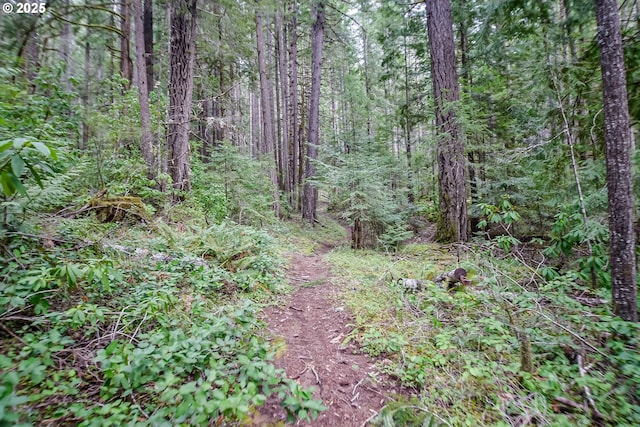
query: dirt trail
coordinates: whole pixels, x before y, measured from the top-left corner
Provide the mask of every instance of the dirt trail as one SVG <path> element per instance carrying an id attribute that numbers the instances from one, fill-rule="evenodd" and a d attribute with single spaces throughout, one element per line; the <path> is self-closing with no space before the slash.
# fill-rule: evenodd
<path id="1" fill-rule="evenodd" d="M 283 354 L 276 359 L 275 366 L 285 369 L 289 378 L 295 379 L 304 387 L 315 386 L 314 398 L 320 399 L 328 409 L 320 414 L 313 422 L 299 421 L 298 426 L 356 427 L 365 426 L 386 403 L 389 395 L 397 392 L 393 384 L 384 375 L 376 374 L 375 360 L 362 353 L 352 344 L 342 346 L 343 339 L 352 330 L 350 316 L 338 297 L 338 289 L 331 281 L 331 270 L 323 258 L 331 247 L 324 247 L 312 255 L 294 254 L 290 256 L 287 277 L 295 289 L 283 305 L 268 308 L 264 314 L 268 326 L 267 331 L 274 341 L 284 340 L 286 346 Z M 281 425 L 286 415 L 276 401 L 268 401 L 261 410 L 260 419 L 256 419 L 254 425 Z M 375 382 L 369 375 L 374 374 Z"/>

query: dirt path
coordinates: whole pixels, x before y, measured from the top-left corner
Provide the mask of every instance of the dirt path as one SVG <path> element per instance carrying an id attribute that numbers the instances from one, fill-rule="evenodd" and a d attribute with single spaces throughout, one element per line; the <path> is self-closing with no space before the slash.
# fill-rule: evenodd
<path id="1" fill-rule="evenodd" d="M 331 248 L 325 247 L 312 255 L 293 254 L 290 258 L 286 276 L 295 289 L 283 305 L 265 310 L 265 319 L 268 324 L 267 332 L 275 341 L 283 340 L 286 346 L 283 353 L 274 361 L 277 367 L 285 369 L 288 377 L 295 379 L 304 387 L 315 386 L 314 398 L 320 399 L 328 409 L 321 413 L 313 422 L 300 421 L 297 426 L 358 427 L 367 425 L 367 421 L 375 416 L 387 401 L 387 397 L 396 391 L 392 383 L 383 375 L 376 373 L 373 358 L 359 353 L 354 345 L 341 346 L 344 338 L 351 330 L 349 314 L 338 298 L 338 289 L 332 284 L 330 267 L 324 260 L 324 254 Z M 261 411 L 260 420 L 255 420 L 255 425 L 283 425 L 285 414 L 276 401 L 266 403 Z"/>

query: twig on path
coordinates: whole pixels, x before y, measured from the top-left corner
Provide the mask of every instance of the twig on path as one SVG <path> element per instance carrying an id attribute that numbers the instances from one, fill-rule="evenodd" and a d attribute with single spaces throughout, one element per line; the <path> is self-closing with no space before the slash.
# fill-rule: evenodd
<path id="1" fill-rule="evenodd" d="M 310 368 L 314 374 L 316 378 L 317 384 L 320 385 L 321 383 L 318 373 L 316 371 L 312 365 Z"/>
<path id="2" fill-rule="evenodd" d="M 357 407 L 356 405 L 348 401 L 348 400 L 341 396 L 339 396 L 339 399 L 343 401 L 346 404 L 351 407 Z"/>
<path id="3" fill-rule="evenodd" d="M 353 396 L 356 392 L 357 387 L 367 378 L 365 377 L 361 379 L 354 387 L 352 393 Z"/>
<path id="4" fill-rule="evenodd" d="M 290 305 L 290 306 L 287 307 L 293 310 L 300 311 L 298 312 L 303 312 L 304 310 L 298 308 Z"/>
<path id="5" fill-rule="evenodd" d="M 360 393 L 359 391 L 351 400 L 351 402 L 354 402 L 359 397 Z"/>
<path id="6" fill-rule="evenodd" d="M 373 412 L 373 415 L 366 419 L 361 426 L 362 427 L 366 427 L 367 424 L 378 415 L 378 414 L 379 413 L 372 409 L 368 409 L 372 412 Z"/>
<path id="7" fill-rule="evenodd" d="M 297 375 L 291 378 L 294 379 L 294 380 L 300 378 L 309 368 L 309 366 L 307 365 L 305 365 L 305 368 Z"/>

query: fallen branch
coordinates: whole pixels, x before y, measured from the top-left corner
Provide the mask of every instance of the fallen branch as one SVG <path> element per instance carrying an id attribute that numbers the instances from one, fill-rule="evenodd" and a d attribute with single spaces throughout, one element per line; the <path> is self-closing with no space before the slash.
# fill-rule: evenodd
<path id="1" fill-rule="evenodd" d="M 597 408 L 591 394 L 590 388 L 585 384 L 584 389 L 585 397 L 592 411 L 593 418 L 597 420 L 605 420 L 604 416 Z M 583 379 L 586 373 L 586 370 L 583 365 L 583 360 L 581 355 L 577 355 L 577 359 L 580 375 Z"/>

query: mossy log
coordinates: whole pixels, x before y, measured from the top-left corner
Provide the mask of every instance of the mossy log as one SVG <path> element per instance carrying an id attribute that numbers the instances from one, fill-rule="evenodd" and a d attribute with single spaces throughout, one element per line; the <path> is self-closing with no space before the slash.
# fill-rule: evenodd
<path id="1" fill-rule="evenodd" d="M 115 222 L 122 221 L 128 218 L 137 220 L 148 221 L 145 206 L 140 197 L 126 196 L 120 196 L 118 197 L 96 197 L 91 199 L 89 203 L 90 209 L 95 211 L 97 219 L 102 222 Z"/>

